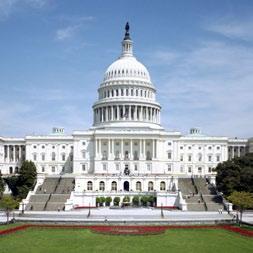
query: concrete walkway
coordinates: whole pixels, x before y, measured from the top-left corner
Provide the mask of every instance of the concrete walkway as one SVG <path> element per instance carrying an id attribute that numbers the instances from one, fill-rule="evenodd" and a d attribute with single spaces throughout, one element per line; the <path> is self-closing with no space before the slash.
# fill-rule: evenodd
<path id="1" fill-rule="evenodd" d="M 203 223 L 207 224 L 222 223 L 227 223 L 232 222 L 232 216 L 227 214 L 227 212 L 223 212 L 223 214 L 219 214 L 218 212 L 191 212 L 173 211 L 163 210 L 151 208 L 135 208 L 119 209 L 100 208 L 96 209 L 91 209 L 89 214 L 89 209 L 71 211 L 65 212 L 50 212 L 45 211 L 41 212 L 31 211 L 26 211 L 21 217 L 18 212 L 15 215 L 15 219 L 19 221 L 42 222 L 61 222 L 68 223 L 66 222 L 83 223 L 142 223 L 162 223 L 167 224 L 172 223 L 193 224 Z"/>

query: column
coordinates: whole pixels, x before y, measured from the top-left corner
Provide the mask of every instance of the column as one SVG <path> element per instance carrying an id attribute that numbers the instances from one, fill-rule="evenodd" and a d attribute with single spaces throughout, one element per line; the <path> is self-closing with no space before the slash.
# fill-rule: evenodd
<path id="1" fill-rule="evenodd" d="M 145 161 L 146 159 L 146 141 L 144 138 L 143 143 L 143 154 Z"/>
<path id="2" fill-rule="evenodd" d="M 6 149 L 7 154 L 6 159 L 8 163 L 10 160 L 10 154 L 9 145 L 8 146 L 7 144 Z"/>
<path id="3" fill-rule="evenodd" d="M 133 159 L 133 154 L 132 156 L 133 150 L 133 141 L 134 140 L 130 139 L 130 146 L 129 159 L 133 160 L 131 159 Z"/>
<path id="4" fill-rule="evenodd" d="M 132 120 L 132 112 L 131 114 L 132 110 L 132 106 L 130 104 L 129 107 L 129 116 L 128 114 L 129 120 Z"/>
<path id="5" fill-rule="evenodd" d="M 153 138 L 152 143 L 152 161 L 155 157 L 155 141 Z"/>
<path id="6" fill-rule="evenodd" d="M 117 106 L 117 120 L 119 120 L 119 115 L 120 117 L 119 110 L 119 106 Z"/>
<path id="7" fill-rule="evenodd" d="M 136 122 L 137 118 L 137 113 L 138 107 L 137 104 L 134 108 L 134 119 Z"/>
<path id="8" fill-rule="evenodd" d="M 111 106 L 111 121 L 115 120 L 114 119 L 114 115 L 113 106 Z"/>
<path id="9" fill-rule="evenodd" d="M 234 146 L 232 146 L 232 152 L 231 157 L 233 160 L 234 156 Z"/>
<path id="10" fill-rule="evenodd" d="M 238 157 L 240 157 L 240 146 L 238 146 Z"/>
<path id="11" fill-rule="evenodd" d="M 124 142 L 122 138 L 120 144 L 121 146 L 120 151 L 121 159 L 125 158 L 124 157 L 123 148 L 123 142 Z"/>
<path id="12" fill-rule="evenodd" d="M 143 118 L 143 106 L 141 106 L 140 111 L 140 119 L 142 122 Z"/>
<path id="13" fill-rule="evenodd" d="M 115 159 L 115 154 L 114 149 L 115 141 L 116 140 L 112 139 L 112 159 Z"/>
<path id="14" fill-rule="evenodd" d="M 14 144 L 13 149 L 13 161 L 16 162 L 16 146 Z"/>
<path id="15" fill-rule="evenodd" d="M 125 114 L 125 105 L 123 105 L 123 120 L 125 120 L 126 119 Z"/>
<path id="16" fill-rule="evenodd" d="M 21 161 L 21 148 L 22 146 L 20 144 L 19 149 L 19 161 Z"/>
<path id="17" fill-rule="evenodd" d="M 155 140 L 155 158 L 157 158 L 157 140 Z"/>

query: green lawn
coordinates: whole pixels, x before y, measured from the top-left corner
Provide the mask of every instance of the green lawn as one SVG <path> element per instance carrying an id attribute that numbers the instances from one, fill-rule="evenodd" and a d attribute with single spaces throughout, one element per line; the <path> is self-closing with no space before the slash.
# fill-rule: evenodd
<path id="1" fill-rule="evenodd" d="M 109 235 L 95 234 L 88 230 L 84 229 L 61 229 L 29 228 L 29 229 L 12 234 L 0 237 L 0 253 L 14 252 L 17 253 L 25 252 L 37 253 L 64 252 L 80 252 L 84 253 L 89 252 L 97 252 L 110 253 L 114 252 L 127 253 L 135 252 L 142 253 L 154 252 L 156 253 L 160 252 L 179 253 L 183 252 L 192 253 L 190 252 L 199 253 L 221 253 L 236 253 L 243 252 L 241 253 L 253 252 L 253 239 L 236 234 L 228 231 L 211 229 L 204 230 L 192 229 L 175 229 L 166 231 L 165 234 L 144 236 L 131 236 L 119 235 L 121 236 Z"/>

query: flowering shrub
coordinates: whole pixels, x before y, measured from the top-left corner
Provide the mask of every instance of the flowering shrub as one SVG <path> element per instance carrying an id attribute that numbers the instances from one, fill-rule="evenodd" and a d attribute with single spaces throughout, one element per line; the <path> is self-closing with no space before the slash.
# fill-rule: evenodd
<path id="1" fill-rule="evenodd" d="M 26 224 L 10 228 L 0 231 L 0 236 L 9 234 L 29 228 L 47 228 L 70 229 L 89 229 L 93 232 L 98 233 L 116 235 L 149 235 L 160 234 L 169 229 L 222 229 L 241 234 L 241 235 L 246 236 L 253 237 L 253 230 L 249 230 L 234 226 L 230 225 L 215 225 L 217 226 L 209 225 L 198 225 L 200 226 L 192 225 L 185 225 L 155 226 L 120 226 L 100 225 L 102 226 L 96 225 L 91 226 L 81 225 L 66 225 L 44 224 Z"/>

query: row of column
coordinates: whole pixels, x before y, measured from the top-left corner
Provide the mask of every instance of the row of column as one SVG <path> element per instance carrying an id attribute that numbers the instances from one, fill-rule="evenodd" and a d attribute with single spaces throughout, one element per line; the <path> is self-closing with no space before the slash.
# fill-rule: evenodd
<path id="1" fill-rule="evenodd" d="M 95 158 L 99 158 L 103 157 L 102 149 L 102 145 L 105 141 L 106 143 L 106 150 L 108 151 L 107 156 L 108 159 L 116 159 L 114 158 L 124 159 L 125 157 L 124 148 L 124 144 L 128 142 L 129 148 L 129 149 L 125 148 L 125 151 L 129 151 L 129 159 L 132 160 L 136 159 L 136 157 L 134 157 L 134 150 L 133 146 L 135 142 L 137 142 L 138 158 L 137 160 L 142 159 L 146 159 L 147 157 L 147 142 L 151 146 L 150 151 L 150 158 L 152 159 L 156 159 L 157 157 L 157 141 L 156 139 L 150 140 L 142 139 L 138 140 L 132 139 L 96 139 L 95 142 Z M 120 152 L 118 158 L 116 155 L 115 149 L 116 143 L 119 143 L 120 148 L 118 149 Z"/>
<path id="2" fill-rule="evenodd" d="M 20 160 L 25 158 L 25 146 L 23 145 L 4 145 L 4 156 L 5 162 L 16 162 L 20 161 Z M 23 152 L 21 151 L 24 150 Z"/>
<path id="3" fill-rule="evenodd" d="M 115 89 L 108 89 L 104 90 L 104 89 L 99 91 L 99 99 L 105 98 L 122 97 L 126 97 L 131 96 L 145 98 L 155 99 L 155 93 L 149 90 L 134 88 L 117 88 Z"/>
<path id="4" fill-rule="evenodd" d="M 129 105 L 119 105 L 115 106 L 107 106 L 101 107 L 94 109 L 94 122 L 95 124 L 110 121 L 126 120 L 141 121 L 148 121 L 159 124 L 160 122 L 160 110 L 154 107 L 141 106 Z"/>

